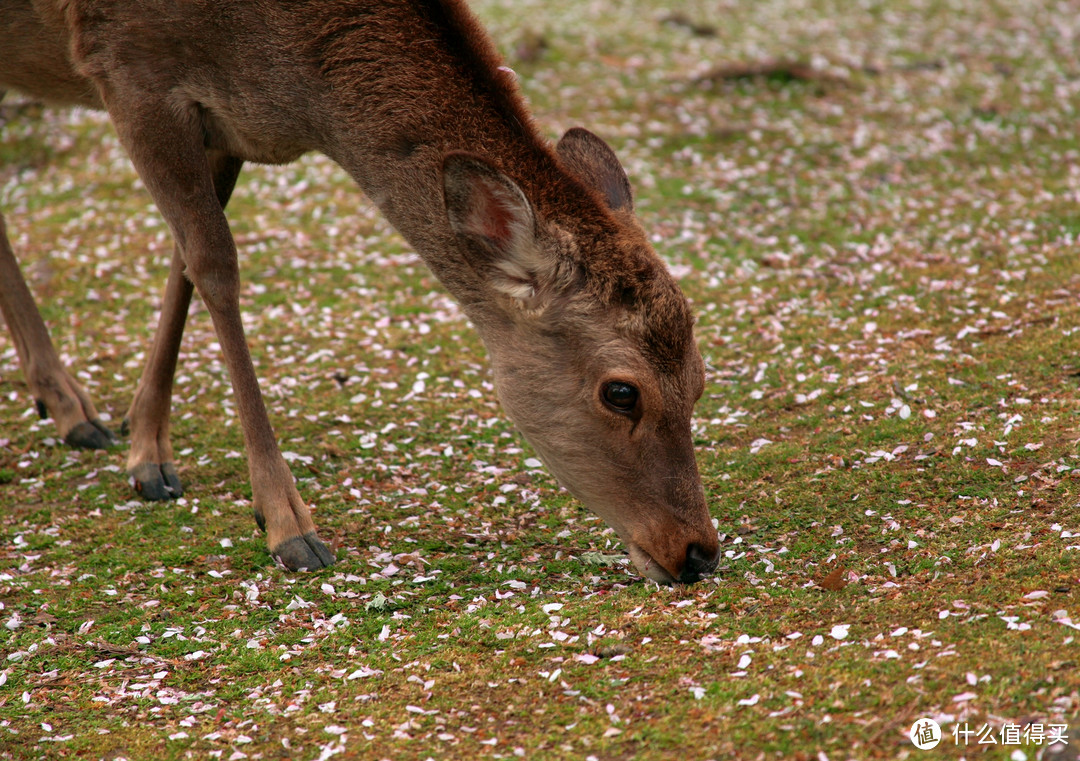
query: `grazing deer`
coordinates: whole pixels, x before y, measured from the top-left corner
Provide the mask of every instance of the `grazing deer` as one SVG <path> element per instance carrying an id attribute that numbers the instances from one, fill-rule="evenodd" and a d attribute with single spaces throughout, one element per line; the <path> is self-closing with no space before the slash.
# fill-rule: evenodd
<path id="1" fill-rule="evenodd" d="M 510 72 L 462 0 L 5 0 L 0 6 L 0 85 L 51 102 L 106 109 L 126 151 L 172 231 L 175 248 L 153 347 L 124 423 L 131 437 L 128 471 L 143 498 L 166 499 L 181 494 L 169 438 L 170 396 L 177 356 L 194 286 L 207 307 L 226 360 L 247 447 L 255 516 L 273 553 L 290 569 L 315 569 L 333 563 L 279 449 L 262 399 L 241 322 L 237 252 L 224 212 L 243 162 L 286 163 L 313 149 L 331 157 L 356 180 L 461 305 L 487 345 L 502 406 L 559 481 L 615 529 L 640 572 L 661 583 L 693 582 L 716 567 L 719 549 L 695 461 L 691 432 L 692 407 L 704 389 L 704 366 L 694 340 L 688 303 L 634 218 L 629 180 L 609 146 L 588 131 L 571 128 L 552 149 L 535 128 Z M 59 361 L 0 222 L 0 304 L 39 412 L 51 415 L 69 446 L 99 448 L 116 442 L 91 401 Z"/>

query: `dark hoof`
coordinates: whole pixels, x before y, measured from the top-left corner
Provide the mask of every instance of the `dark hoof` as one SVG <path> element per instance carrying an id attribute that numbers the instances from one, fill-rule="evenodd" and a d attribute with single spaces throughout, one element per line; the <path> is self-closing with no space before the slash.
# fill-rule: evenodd
<path id="1" fill-rule="evenodd" d="M 112 431 L 98 420 L 83 421 L 70 430 L 64 440 L 67 445 L 73 448 L 88 449 L 108 449 L 119 444 L 119 440 Z"/>
<path id="2" fill-rule="evenodd" d="M 329 549 L 317 536 L 313 531 L 300 537 L 295 537 L 284 542 L 277 547 L 271 549 L 271 554 L 277 558 L 287 569 L 294 571 L 314 570 L 330 566 L 336 560 Z"/>
<path id="3" fill-rule="evenodd" d="M 173 463 L 166 463 L 159 465 L 152 463 L 144 463 L 129 471 L 129 474 L 133 480 L 135 491 L 146 500 L 159 501 L 179 498 L 183 493 L 183 488 Z"/>

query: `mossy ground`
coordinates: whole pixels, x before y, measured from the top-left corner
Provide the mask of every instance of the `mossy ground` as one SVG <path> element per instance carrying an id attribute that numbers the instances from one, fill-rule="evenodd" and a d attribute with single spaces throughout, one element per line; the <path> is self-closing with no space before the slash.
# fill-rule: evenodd
<path id="1" fill-rule="evenodd" d="M 229 209 L 245 272 L 245 322 L 278 435 L 339 563 L 322 573 L 292 574 L 275 567 L 250 516 L 250 489 L 228 381 L 207 315 L 195 304 L 178 371 L 173 431 L 186 498 L 166 505 L 135 501 L 123 472 L 124 452 L 70 452 L 37 420 L 9 339 L 0 336 L 0 676 L 0 758 L 394 758 L 894 758 L 921 755 L 907 737 L 916 718 L 936 718 L 946 738 L 928 757 L 1056 758 L 1048 742 L 1000 743 L 1008 726 L 1080 726 L 1077 586 L 1080 575 L 1078 349 L 1080 150 L 1077 139 L 1079 17 L 1069 3 L 809 2 L 664 3 L 496 2 L 476 3 L 549 135 L 580 123 L 609 139 L 629 168 L 641 220 L 694 303 L 711 379 L 694 421 L 701 471 L 725 543 L 719 575 L 696 586 L 659 589 L 632 573 L 612 532 L 557 488 L 499 412 L 478 339 L 427 270 L 339 170 L 318 156 L 284 168 L 247 167 Z M 0 136 L 0 209 L 59 350 L 115 425 L 126 410 L 151 337 L 172 242 L 102 116 L 5 106 Z M 732 64 L 780 63 L 769 76 L 735 76 Z M 986 726 L 999 744 L 953 738 Z"/>

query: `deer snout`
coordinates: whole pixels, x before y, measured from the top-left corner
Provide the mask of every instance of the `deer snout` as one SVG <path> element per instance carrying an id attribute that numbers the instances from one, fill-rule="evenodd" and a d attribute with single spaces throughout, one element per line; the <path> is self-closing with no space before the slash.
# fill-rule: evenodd
<path id="1" fill-rule="evenodd" d="M 628 547 L 632 562 L 640 573 L 662 585 L 670 585 L 676 583 L 694 583 L 714 571 L 719 562 L 720 552 L 718 537 L 707 538 L 698 536 L 701 541 L 692 541 L 685 545 L 681 545 L 670 542 L 638 542 L 631 540 L 624 540 Z"/>
<path id="2" fill-rule="evenodd" d="M 686 560 L 679 578 L 680 583 L 694 583 L 714 571 L 718 564 L 720 555 L 720 549 L 718 544 L 712 547 L 708 548 L 696 543 L 692 543 L 687 547 Z"/>

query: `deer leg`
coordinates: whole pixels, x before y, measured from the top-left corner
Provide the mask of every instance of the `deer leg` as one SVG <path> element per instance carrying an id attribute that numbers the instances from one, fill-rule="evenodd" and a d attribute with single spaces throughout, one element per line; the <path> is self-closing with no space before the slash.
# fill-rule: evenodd
<path id="1" fill-rule="evenodd" d="M 266 532 L 269 549 L 288 569 L 316 569 L 333 563 L 333 555 L 318 537 L 308 508 L 298 493 L 291 472 L 278 447 L 259 388 L 246 341 L 239 308 L 239 272 L 235 245 L 215 189 L 212 173 L 203 145 L 203 132 L 194 106 L 188 111 L 179 110 L 174 102 L 161 103 L 152 91 L 128 89 L 119 92 L 103 82 L 102 95 L 119 136 L 140 175 L 173 232 L 187 272 L 209 311 L 228 368 L 247 449 L 256 521 Z"/>
<path id="2" fill-rule="evenodd" d="M 21 366 L 41 417 L 52 417 L 64 442 L 75 448 L 106 449 L 119 443 L 114 434 L 101 420 L 90 398 L 66 370 L 57 355 L 31 293 L 22 275 L 7 237 L 4 219 L 0 214 L 0 309 L 14 342 Z"/>
<path id="3" fill-rule="evenodd" d="M 172 386 L 182 337 L 193 289 L 192 282 L 184 275 L 184 260 L 178 248 L 173 255 L 159 321 L 149 357 L 121 430 L 132 435 L 127 470 L 133 481 L 136 491 L 147 500 L 163 500 L 182 496 L 183 488 L 175 468 L 169 432 Z M 209 151 L 207 156 L 218 202 L 224 208 L 232 192 L 243 161 L 217 151 Z"/>

